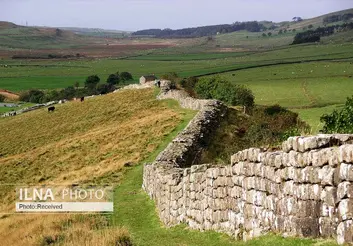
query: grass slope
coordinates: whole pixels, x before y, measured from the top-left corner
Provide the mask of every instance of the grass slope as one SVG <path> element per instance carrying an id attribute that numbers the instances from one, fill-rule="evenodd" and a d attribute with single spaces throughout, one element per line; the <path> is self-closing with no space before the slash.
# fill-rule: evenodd
<path id="1" fill-rule="evenodd" d="M 24 184 L 52 184 L 89 183 L 114 185 L 120 181 L 124 171 L 124 164 L 128 162 L 135 164 L 139 163 L 155 151 L 168 134 L 177 128 L 184 118 L 193 118 L 194 111 L 180 109 L 175 101 L 167 100 L 158 102 L 155 98 L 155 91 L 149 89 L 145 90 L 128 90 L 88 99 L 84 103 L 74 102 L 56 106 L 55 112 L 49 114 L 44 108 L 14 117 L 0 119 L 0 129 L 2 136 L 7 141 L 0 141 L 0 199 L 0 213 L 13 211 L 14 193 L 15 185 Z M 99 218 L 91 218 L 87 216 L 79 217 L 68 215 L 22 215 L 12 215 L 0 216 L 0 243 L 10 245 L 37 245 L 48 237 L 59 243 L 65 241 L 72 245 L 105 245 L 103 240 L 101 244 L 97 243 L 106 233 L 107 245 L 112 245 L 112 240 L 120 235 L 127 234 L 120 228 L 107 228 L 106 223 Z M 68 222 L 71 226 L 65 226 Z M 79 234 L 74 233 L 81 230 Z"/>

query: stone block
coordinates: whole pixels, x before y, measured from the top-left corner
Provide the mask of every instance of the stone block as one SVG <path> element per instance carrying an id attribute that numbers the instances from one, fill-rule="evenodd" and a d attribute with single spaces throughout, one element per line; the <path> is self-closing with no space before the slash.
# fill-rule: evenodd
<path id="1" fill-rule="evenodd" d="M 321 193 L 321 201 L 322 201 L 326 204 L 330 206 L 335 207 L 337 202 L 337 188 L 330 186 L 328 186 L 324 188 Z"/>
<path id="2" fill-rule="evenodd" d="M 337 193 L 337 196 L 339 200 L 346 198 L 353 198 L 353 184 L 347 181 L 345 181 L 341 183 L 338 185 Z"/>
<path id="3" fill-rule="evenodd" d="M 345 199 L 341 200 L 338 206 L 339 216 L 341 220 L 345 221 L 353 218 L 353 199 Z"/>
<path id="4" fill-rule="evenodd" d="M 351 144 L 347 145 L 343 145 L 339 147 L 339 161 L 342 162 L 349 163 L 353 163 L 353 145 Z"/>
<path id="5" fill-rule="evenodd" d="M 321 206 L 321 214 L 319 214 L 323 217 L 329 217 L 331 219 L 335 219 L 337 217 L 336 208 L 335 206 L 331 206 L 323 202 Z"/>
<path id="6" fill-rule="evenodd" d="M 294 227 L 297 234 L 304 237 L 318 237 L 320 234 L 319 218 L 314 218 L 309 217 L 305 218 L 293 218 L 293 227 Z"/>
<path id="7" fill-rule="evenodd" d="M 340 180 L 349 181 L 353 181 L 353 165 L 351 164 L 341 163 L 340 166 L 339 172 L 339 176 Z"/>
<path id="8" fill-rule="evenodd" d="M 339 223 L 338 227 L 337 228 L 337 243 L 340 244 L 348 243 L 352 244 L 353 242 L 353 220 L 349 220 Z"/>
<path id="9" fill-rule="evenodd" d="M 334 219 L 325 217 L 321 217 L 320 219 L 319 217 L 319 228 L 320 236 L 327 238 L 333 238 L 336 236 L 337 230 L 337 223 Z"/>

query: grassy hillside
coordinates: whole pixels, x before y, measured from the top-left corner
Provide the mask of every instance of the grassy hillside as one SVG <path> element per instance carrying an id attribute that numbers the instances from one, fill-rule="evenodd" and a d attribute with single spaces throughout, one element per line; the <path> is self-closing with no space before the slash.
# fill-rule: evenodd
<path id="1" fill-rule="evenodd" d="M 175 130 L 180 123 L 187 122 L 194 115 L 193 111 L 180 110 L 173 101 L 156 101 L 154 90 L 141 90 L 139 91 L 124 91 L 86 100 L 82 103 L 70 103 L 59 105 L 54 113 L 49 114 L 45 109 L 34 111 L 11 118 L 0 118 L 0 127 L 3 139 L 8 141 L 0 141 L 0 178 L 1 212 L 12 211 L 14 206 L 13 188 L 4 184 L 57 184 L 82 183 L 115 184 L 119 183 L 124 172 L 124 163 L 138 164 L 148 157 L 152 152 L 156 151 L 169 134 Z M 3 244 L 12 245 L 29 245 L 40 244 L 50 237 L 62 243 L 66 239 L 69 245 L 99 245 L 113 245 L 114 240 L 123 235 L 127 235 L 126 231 L 120 227 L 110 228 L 108 221 L 101 217 L 58 215 L 21 215 L 0 216 L 0 240 Z"/>
<path id="2" fill-rule="evenodd" d="M 90 99 L 82 103 L 70 103 L 58 106 L 56 112 L 49 114 L 44 110 L 35 111 L 12 118 L 0 119 L 0 126 L 3 138 L 9 141 L 0 141 L 1 191 L 2 204 L 0 212 L 13 208 L 12 187 L 5 189 L 5 183 L 38 184 L 61 184 L 75 182 L 87 182 L 99 184 L 117 184 L 114 198 L 115 212 L 112 216 L 90 215 L 46 214 L 0 215 L 0 240 L 5 245 L 116 245 L 116 240 L 125 241 L 130 238 L 134 245 L 168 245 L 269 245 L 277 244 L 286 245 L 335 245 L 330 241 L 292 238 L 270 235 L 243 243 L 219 233 L 189 230 L 183 225 L 168 229 L 161 226 L 153 203 L 141 189 L 142 179 L 142 163 L 152 161 L 157 155 L 187 124 L 194 115 L 195 111 L 181 110 L 173 100 L 155 101 L 155 91 L 148 90 L 124 91 Z M 131 167 L 123 167 L 127 161 L 136 164 Z"/>
<path id="3" fill-rule="evenodd" d="M 353 8 L 349 9 L 330 13 L 320 16 L 314 18 L 306 19 L 300 22 L 296 23 L 292 23 L 289 28 L 292 29 L 301 29 L 310 25 L 313 25 L 314 27 L 323 26 L 324 24 L 323 20 L 326 17 L 334 15 L 341 15 L 349 13 L 353 14 Z M 335 24 L 337 23 L 332 23 Z"/>

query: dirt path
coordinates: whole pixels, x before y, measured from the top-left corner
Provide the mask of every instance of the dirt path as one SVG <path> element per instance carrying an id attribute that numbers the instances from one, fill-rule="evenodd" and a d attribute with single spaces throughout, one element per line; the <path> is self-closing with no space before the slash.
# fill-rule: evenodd
<path id="1" fill-rule="evenodd" d="M 314 96 L 310 94 L 310 93 L 307 87 L 307 82 L 305 79 L 302 83 L 302 89 L 305 96 L 309 101 L 310 102 L 310 106 L 314 106 L 316 104 L 316 100 Z"/>
<path id="2" fill-rule="evenodd" d="M 6 97 L 8 99 L 13 100 L 17 100 L 19 99 L 19 95 L 17 94 L 6 90 L 0 89 L 0 95 L 2 95 Z"/>

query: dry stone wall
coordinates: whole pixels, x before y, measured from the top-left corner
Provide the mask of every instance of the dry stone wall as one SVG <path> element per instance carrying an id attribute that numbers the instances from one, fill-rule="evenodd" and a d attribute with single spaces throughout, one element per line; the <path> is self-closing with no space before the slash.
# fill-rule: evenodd
<path id="1" fill-rule="evenodd" d="M 167 227 L 185 222 L 192 229 L 221 231 L 238 238 L 247 239 L 258 236 L 270 231 L 279 232 L 289 235 L 308 237 L 335 237 L 338 243 L 353 243 L 353 135 L 321 135 L 306 137 L 291 137 L 283 143 L 281 151 L 269 152 L 254 148 L 241 151 L 232 156 L 230 166 L 216 166 L 209 164 L 195 165 L 204 140 L 216 127 L 225 111 L 224 107 L 220 102 L 191 99 L 179 91 L 163 91 L 159 98 L 176 98 L 182 106 L 201 110 L 186 128 L 157 158 L 154 163 L 144 165 L 143 188 L 156 203 L 160 218 Z"/>

